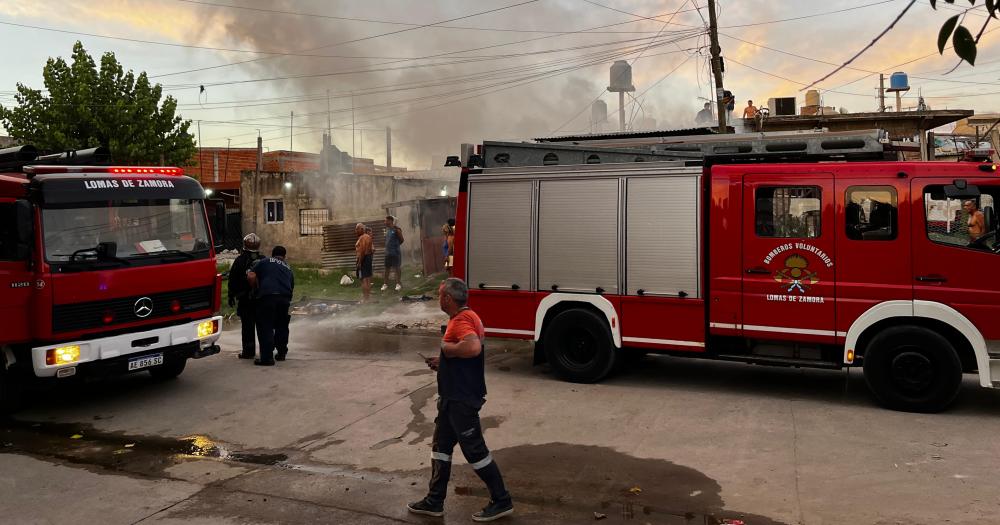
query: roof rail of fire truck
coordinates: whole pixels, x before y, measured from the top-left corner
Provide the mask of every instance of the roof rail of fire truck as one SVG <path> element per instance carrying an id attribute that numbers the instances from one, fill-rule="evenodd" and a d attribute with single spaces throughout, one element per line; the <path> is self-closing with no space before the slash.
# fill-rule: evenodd
<path id="1" fill-rule="evenodd" d="M 485 167 L 508 167 L 577 164 L 614 163 L 653 161 L 684 161 L 690 165 L 756 162 L 795 162 L 896 159 L 896 152 L 892 150 L 884 130 L 875 129 L 861 131 L 833 132 L 825 131 L 707 135 L 610 139 L 603 136 L 593 141 L 581 140 L 568 144 L 546 142 L 540 143 L 483 142 Z"/>
<path id="2" fill-rule="evenodd" d="M 105 147 L 98 147 L 43 155 L 39 155 L 37 149 L 29 144 L 0 150 L 0 171 L 24 171 L 25 166 L 44 165 L 77 165 L 94 166 L 107 165 L 111 160 L 111 151 Z"/>

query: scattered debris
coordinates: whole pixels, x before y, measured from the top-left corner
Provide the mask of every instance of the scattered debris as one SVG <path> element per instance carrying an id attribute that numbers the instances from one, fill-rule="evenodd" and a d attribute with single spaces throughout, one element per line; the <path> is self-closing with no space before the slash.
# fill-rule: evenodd
<path id="1" fill-rule="evenodd" d="M 941 460 L 942 458 L 942 456 L 938 455 L 931 455 L 931 458 L 935 460 Z"/>
<path id="2" fill-rule="evenodd" d="M 734 519 L 724 518 L 719 522 L 720 524 L 721 525 L 745 525 L 745 521 L 738 519 Z"/>
<path id="3" fill-rule="evenodd" d="M 346 286 L 353 285 L 355 280 L 350 277 L 350 276 L 345 274 L 341 279 L 340 281 L 340 285 L 342 286 Z"/>
<path id="4" fill-rule="evenodd" d="M 606 514 L 600 513 L 595 511 L 593 514 L 595 520 L 600 520 L 608 518 Z"/>
<path id="5" fill-rule="evenodd" d="M 133 448 L 135 445 L 135 443 L 128 443 L 123 446 L 126 448 Z"/>
<path id="6" fill-rule="evenodd" d="M 405 324 L 397 324 L 393 327 L 396 329 L 406 329 L 409 327 Z"/>
<path id="7" fill-rule="evenodd" d="M 642 489 L 638 486 L 633 486 L 632 488 L 628 489 L 628 492 L 634 495 L 639 495 L 642 491 Z"/>
<path id="8" fill-rule="evenodd" d="M 947 447 L 948 445 L 948 443 L 931 443 L 932 446 L 940 448 Z"/>
<path id="9" fill-rule="evenodd" d="M 428 296 L 425 294 L 418 295 L 420 296 L 414 295 L 406 295 L 401 297 L 400 300 L 402 302 L 423 302 L 432 300 L 432 297 Z"/>
<path id="10" fill-rule="evenodd" d="M 81 434 L 75 434 L 71 436 L 70 435 L 70 439 L 82 439 L 84 436 Z"/>

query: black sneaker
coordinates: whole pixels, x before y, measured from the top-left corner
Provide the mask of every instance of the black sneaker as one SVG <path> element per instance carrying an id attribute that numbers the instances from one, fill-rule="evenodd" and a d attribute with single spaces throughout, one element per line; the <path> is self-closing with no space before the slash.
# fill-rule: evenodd
<path id="1" fill-rule="evenodd" d="M 278 361 L 285 361 L 286 359 L 286 354 L 280 353 L 279 353 L 275 356 L 275 360 Z"/>
<path id="2" fill-rule="evenodd" d="M 508 501 L 504 503 L 498 503 L 491 500 L 489 504 L 483 509 L 472 516 L 473 521 L 480 522 L 488 522 L 513 514 L 513 507 L 512 502 Z"/>
<path id="3" fill-rule="evenodd" d="M 237 355 L 239 359 L 253 359 L 256 357 L 253 355 L 245 355 L 241 353 Z"/>
<path id="4" fill-rule="evenodd" d="M 434 505 L 427 502 L 426 498 L 419 501 L 407 504 L 407 508 L 411 513 L 437 517 L 442 517 L 444 513 L 443 510 L 443 505 Z"/>
<path id="5" fill-rule="evenodd" d="M 259 359 L 255 359 L 254 361 L 254 365 L 259 366 L 274 366 L 276 362 L 272 361 L 263 361 Z"/>

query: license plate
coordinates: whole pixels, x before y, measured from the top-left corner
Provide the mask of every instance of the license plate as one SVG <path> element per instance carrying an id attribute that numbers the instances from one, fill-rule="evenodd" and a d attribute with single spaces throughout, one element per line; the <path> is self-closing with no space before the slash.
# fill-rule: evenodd
<path id="1" fill-rule="evenodd" d="M 128 361 L 128 370 L 131 371 L 146 368 L 163 364 L 163 353 L 157 354 L 149 355 L 138 358 L 132 359 Z"/>

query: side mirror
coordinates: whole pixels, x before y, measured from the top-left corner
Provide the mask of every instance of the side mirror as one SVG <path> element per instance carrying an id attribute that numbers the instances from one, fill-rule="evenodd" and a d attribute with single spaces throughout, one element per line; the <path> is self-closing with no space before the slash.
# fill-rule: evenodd
<path id="1" fill-rule="evenodd" d="M 33 208 L 30 202 L 26 200 L 17 200 L 15 203 L 15 214 L 17 241 L 17 255 L 18 259 L 28 259 L 30 255 L 34 232 L 33 213 Z"/>

